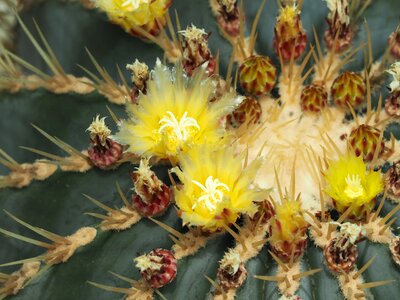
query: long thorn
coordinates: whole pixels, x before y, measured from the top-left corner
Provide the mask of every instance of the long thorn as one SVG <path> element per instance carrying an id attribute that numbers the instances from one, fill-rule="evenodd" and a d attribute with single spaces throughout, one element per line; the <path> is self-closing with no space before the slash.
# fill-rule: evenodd
<path id="1" fill-rule="evenodd" d="M 24 236 L 20 235 L 4 229 L 0 228 L 0 233 L 2 233 L 8 236 L 34 245 L 49 249 L 53 248 L 54 246 L 51 244 L 35 240 L 35 239 L 28 238 Z"/>
<path id="2" fill-rule="evenodd" d="M 269 253 L 278 264 L 285 272 L 289 271 L 289 269 L 275 254 L 269 250 L 268 251 Z"/>
<path id="3" fill-rule="evenodd" d="M 8 212 L 9 211 L 4 210 L 5 213 L 14 220 L 25 227 L 48 239 L 56 243 L 68 243 L 69 241 L 68 239 L 62 236 L 53 233 L 41 228 L 34 226 L 31 225 L 25 222 Z"/>
<path id="4" fill-rule="evenodd" d="M 172 234 L 176 237 L 183 241 L 186 239 L 185 235 L 181 233 L 173 228 L 151 217 L 149 217 L 149 219 L 167 231 Z"/>
<path id="5" fill-rule="evenodd" d="M 294 275 L 293 274 L 293 279 L 296 280 L 300 279 L 304 277 L 310 276 L 323 270 L 321 269 L 315 269 L 307 271 Z"/>
<path id="6" fill-rule="evenodd" d="M 372 288 L 389 284 L 395 282 L 395 280 L 388 280 L 384 281 L 378 281 L 366 283 L 360 284 L 356 286 L 360 289 L 367 289 Z"/>
<path id="7" fill-rule="evenodd" d="M 376 257 L 376 255 L 374 256 L 364 265 L 363 266 L 361 269 L 359 269 L 353 277 L 354 280 L 358 278 L 364 271 L 365 273 L 365 271 L 372 263 Z"/>
<path id="8" fill-rule="evenodd" d="M 82 194 L 83 196 L 99 207 L 106 211 L 110 213 L 113 213 L 115 210 L 111 208 L 90 196 L 86 194 Z"/>
<path id="9" fill-rule="evenodd" d="M 255 275 L 254 278 L 266 281 L 272 281 L 281 282 L 285 280 L 285 277 L 281 276 L 263 276 Z"/>
<path id="10" fill-rule="evenodd" d="M 133 292 L 131 289 L 122 288 L 114 287 L 106 285 L 95 283 L 96 282 L 87 281 L 87 283 L 100 289 L 112 292 L 120 293 L 129 295 L 130 294 Z"/>

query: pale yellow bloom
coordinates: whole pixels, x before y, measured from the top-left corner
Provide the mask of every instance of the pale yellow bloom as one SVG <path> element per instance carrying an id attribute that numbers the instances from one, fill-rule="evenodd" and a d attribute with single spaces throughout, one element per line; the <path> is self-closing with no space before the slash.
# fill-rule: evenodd
<path id="1" fill-rule="evenodd" d="M 294 243 L 300 238 L 304 239 L 304 232 L 308 225 L 304 217 L 300 201 L 297 201 L 284 199 L 282 203 L 276 204 L 275 209 L 275 215 L 271 222 L 271 242 L 274 243 L 285 241 L 289 243 Z"/>
<path id="2" fill-rule="evenodd" d="M 331 162 L 327 171 L 326 170 L 325 178 L 327 183 L 326 192 L 335 201 L 336 209 L 340 212 L 344 212 L 348 207 L 353 206 L 353 209 L 350 215 L 356 217 L 360 217 L 364 210 L 364 209 L 371 210 L 374 205 L 373 201 L 378 194 L 383 190 L 383 185 L 382 176 L 380 171 L 367 170 L 367 166 L 364 162 L 362 157 L 357 157 L 353 154 L 349 154 L 345 156 L 340 157 L 338 161 Z"/>
<path id="3" fill-rule="evenodd" d="M 209 146 L 204 145 L 196 147 L 180 158 L 180 168 L 173 169 L 183 184 L 183 188 L 176 188 L 174 192 L 176 204 L 180 211 L 180 215 L 184 223 L 193 226 L 199 226 L 211 231 L 222 228 L 224 224 L 228 226 L 237 220 L 240 214 L 247 214 L 252 215 L 257 211 L 257 207 L 254 202 L 263 200 L 267 193 L 253 185 L 256 174 L 261 164 L 261 159 L 256 159 L 246 167 L 243 167 L 244 153 L 235 156 L 234 149 L 228 146 L 216 148 L 218 150 L 214 150 Z"/>
<path id="4" fill-rule="evenodd" d="M 173 0 L 95 0 L 95 3 L 100 10 L 104 11 L 112 22 L 118 24 L 126 31 L 131 33 L 135 32 L 135 26 L 139 26 L 150 32 L 158 32 L 158 26 L 156 19 L 163 25 L 165 24 L 164 17 L 172 1 Z"/>
<path id="5" fill-rule="evenodd" d="M 232 93 L 226 93 L 220 100 L 210 103 L 209 99 L 215 87 L 211 79 L 204 78 L 204 69 L 192 78 L 187 78 L 180 67 L 174 70 L 170 70 L 158 61 L 150 79 L 147 83 L 147 94 L 139 97 L 138 104 L 128 104 L 127 109 L 130 119 L 122 122 L 120 126 L 120 132 L 115 136 L 119 143 L 129 146 L 128 151 L 141 156 L 154 156 L 160 158 L 167 158 L 177 163 L 179 153 L 187 152 L 194 145 L 208 144 L 213 145 L 221 144 L 226 133 L 221 119 L 228 114 L 243 100 Z"/>

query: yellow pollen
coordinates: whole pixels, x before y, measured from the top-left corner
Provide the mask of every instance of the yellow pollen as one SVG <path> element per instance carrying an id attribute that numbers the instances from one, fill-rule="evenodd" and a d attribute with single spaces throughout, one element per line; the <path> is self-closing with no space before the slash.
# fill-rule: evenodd
<path id="1" fill-rule="evenodd" d="M 345 179 L 347 186 L 345 190 L 344 191 L 347 196 L 353 199 L 361 196 L 364 195 L 365 191 L 361 183 L 361 179 L 359 175 L 352 175 L 348 174 L 348 175 Z"/>
<path id="2" fill-rule="evenodd" d="M 200 127 L 195 119 L 187 116 L 187 112 L 185 112 L 179 121 L 176 117 L 171 111 L 167 111 L 166 115 L 159 121 L 160 127 L 157 131 L 162 134 L 166 134 L 169 142 L 176 148 L 181 143 L 187 140 L 191 136 L 192 136 L 200 130 Z"/>
<path id="3" fill-rule="evenodd" d="M 200 188 L 204 192 L 196 201 L 191 208 L 194 209 L 199 203 L 204 202 L 206 208 L 210 211 L 214 211 L 216 208 L 218 203 L 222 202 L 224 195 L 224 191 L 229 192 L 230 190 L 228 186 L 220 181 L 218 178 L 214 179 L 213 180 L 213 176 L 209 176 L 206 180 L 205 185 L 202 184 L 197 181 L 193 180 L 191 181 Z"/>
<path id="4" fill-rule="evenodd" d="M 294 23 L 298 15 L 298 11 L 296 6 L 289 6 L 284 8 L 283 8 L 279 17 L 279 20 L 282 22 L 286 22 L 290 24 L 289 26 L 294 26 Z"/>

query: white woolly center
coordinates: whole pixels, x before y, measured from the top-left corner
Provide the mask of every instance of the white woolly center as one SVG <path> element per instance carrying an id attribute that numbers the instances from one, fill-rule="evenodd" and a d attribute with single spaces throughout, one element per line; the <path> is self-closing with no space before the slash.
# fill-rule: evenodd
<path id="1" fill-rule="evenodd" d="M 301 89 L 297 90 L 295 85 L 291 86 L 292 92 L 288 93 L 286 85 L 280 84 L 280 92 L 285 106 L 279 106 L 270 97 L 260 98 L 263 113 L 260 122 L 262 124 L 244 132 L 243 148 L 249 148 L 249 161 L 253 161 L 259 154 L 262 148 L 261 155 L 266 157 L 254 183 L 265 189 L 278 186 L 274 172 L 276 168 L 282 191 L 285 192 L 285 188 L 290 192 L 293 166 L 295 160 L 295 194 L 301 193 L 301 201 L 302 209 L 313 212 L 321 211 L 320 199 L 320 191 L 319 187 L 324 188 L 319 171 L 319 159 L 325 156 L 324 152 L 328 152 L 333 159 L 336 152 L 328 139 L 327 134 L 334 145 L 343 153 L 346 148 L 346 142 L 340 139 L 343 134 L 350 132 L 353 125 L 342 122 L 345 115 L 340 109 L 334 107 L 330 108 L 330 113 L 324 112 L 318 115 L 308 114 L 303 113 L 299 105 Z M 275 199 L 279 200 L 280 196 L 277 189 L 270 194 Z M 326 196 L 325 200 L 328 204 L 330 199 Z"/>
<path id="2" fill-rule="evenodd" d="M 354 175 L 348 174 L 346 178 L 345 179 L 347 185 L 344 191 L 347 196 L 353 199 L 354 199 L 363 195 L 365 191 L 364 188 L 361 183 L 361 179 L 359 175 Z"/>
<path id="3" fill-rule="evenodd" d="M 220 181 L 218 178 L 214 179 L 213 180 L 213 176 L 209 176 L 206 180 L 205 185 L 204 185 L 197 181 L 193 180 L 191 181 L 201 189 L 203 193 L 196 201 L 191 208 L 193 209 L 200 203 L 204 202 L 204 203 L 208 210 L 212 211 L 216 209 L 217 204 L 223 201 L 224 191 L 229 192 L 230 190 L 228 186 Z"/>
<path id="4" fill-rule="evenodd" d="M 179 141 L 186 141 L 190 135 L 191 129 L 196 128 L 194 129 L 200 130 L 200 127 L 195 119 L 187 116 L 187 112 L 185 112 L 179 121 L 174 114 L 169 110 L 164 117 L 159 121 L 160 127 L 158 131 L 161 133 L 173 134 Z"/>

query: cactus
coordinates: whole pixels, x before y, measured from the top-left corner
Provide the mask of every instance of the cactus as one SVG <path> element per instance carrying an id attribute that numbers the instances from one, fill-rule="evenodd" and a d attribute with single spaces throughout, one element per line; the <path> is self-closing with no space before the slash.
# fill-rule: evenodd
<path id="1" fill-rule="evenodd" d="M 204 0 L 194 1 L 100 0 L 5 1 L 0 4 L 0 129 L 0 209 L 0 299 L 120 299 L 122 295 L 127 299 L 384 299 L 398 294 L 400 287 L 400 251 L 399 222 L 400 196 L 398 110 L 399 97 L 398 12 L 396 0 L 269 1 Z"/>

